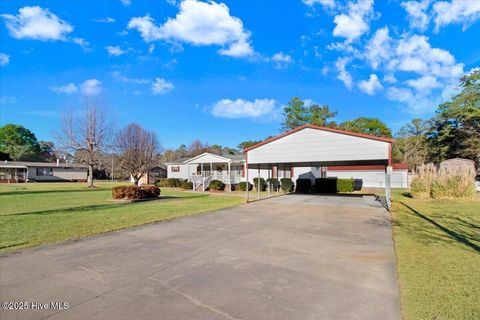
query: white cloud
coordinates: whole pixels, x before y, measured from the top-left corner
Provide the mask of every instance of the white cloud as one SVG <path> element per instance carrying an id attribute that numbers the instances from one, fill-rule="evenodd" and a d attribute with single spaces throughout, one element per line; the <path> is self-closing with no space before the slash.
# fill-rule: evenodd
<path id="1" fill-rule="evenodd" d="M 475 22 L 480 18 L 480 1 L 476 0 L 453 0 L 449 2 L 447 1 L 439 1 L 433 4 L 433 8 L 435 27 L 435 31 L 438 32 L 441 27 L 450 24 L 462 24 L 464 30 L 466 30 L 469 26 Z"/>
<path id="2" fill-rule="evenodd" d="M 140 78 L 130 78 L 123 75 L 123 74 L 118 71 L 115 71 L 111 73 L 113 77 L 116 81 L 128 83 L 143 84 L 151 83 L 152 81 L 148 79 Z"/>
<path id="3" fill-rule="evenodd" d="M 377 69 L 380 63 L 388 59 L 392 54 L 391 42 L 393 42 L 389 36 L 389 32 L 388 27 L 383 27 L 385 28 L 378 29 L 373 36 L 369 41 L 365 47 L 365 57 L 370 64 L 374 69 Z"/>
<path id="4" fill-rule="evenodd" d="M 293 60 L 291 56 L 282 52 L 277 52 L 279 53 L 274 54 L 271 59 L 275 62 L 275 68 L 279 69 L 286 68 Z"/>
<path id="5" fill-rule="evenodd" d="M 433 89 L 441 87 L 441 85 L 435 77 L 428 75 L 427 76 L 423 76 L 416 79 L 411 79 L 406 81 L 407 85 L 408 85 L 418 91 L 428 93 Z"/>
<path id="6" fill-rule="evenodd" d="M 357 51 L 355 50 L 351 44 L 344 42 L 333 42 L 329 44 L 326 47 L 328 50 L 346 52 L 351 52 L 353 53 Z"/>
<path id="7" fill-rule="evenodd" d="M 396 83 L 397 81 L 396 77 L 392 74 L 387 74 L 385 75 L 383 80 L 388 83 Z"/>
<path id="8" fill-rule="evenodd" d="M 232 99 L 223 99 L 216 102 L 213 106 L 211 111 L 214 116 L 233 119 L 238 118 L 257 118 L 266 115 L 275 113 L 276 107 L 276 101 L 272 99 L 255 99 L 254 101 L 250 101 L 242 99 L 230 100 Z"/>
<path id="9" fill-rule="evenodd" d="M 89 45 L 91 44 L 83 38 L 79 38 L 75 37 L 70 39 L 72 40 L 71 41 L 76 44 L 80 46 L 83 50 L 88 51 L 90 51 Z"/>
<path id="10" fill-rule="evenodd" d="M 17 103 L 17 99 L 13 97 L 7 96 L 1 96 L 0 101 L 1 104 L 13 104 Z"/>
<path id="11" fill-rule="evenodd" d="M 105 48 L 110 56 L 119 56 L 127 53 L 127 51 L 122 49 L 120 46 L 106 46 Z"/>
<path id="12" fill-rule="evenodd" d="M 336 25 L 333 31 L 333 36 L 345 38 L 348 43 L 352 42 L 357 39 L 369 30 L 369 23 L 374 14 L 373 5 L 373 0 L 358 0 L 355 2 L 349 2 L 347 6 L 347 11 L 335 16 L 334 21 Z"/>
<path id="13" fill-rule="evenodd" d="M 374 95 L 377 90 L 379 90 L 383 89 L 383 87 L 380 82 L 376 74 L 371 74 L 369 78 L 369 80 L 364 80 L 359 82 L 358 87 L 359 85 L 360 90 L 369 95 Z"/>
<path id="14" fill-rule="evenodd" d="M 148 42 L 160 40 L 165 40 L 174 43 L 187 43 L 198 46 L 218 45 L 224 47 L 219 50 L 219 54 L 237 57 L 243 57 L 253 55 L 254 51 L 250 44 L 250 33 L 244 29 L 242 21 L 238 18 L 230 15 L 229 9 L 225 4 L 213 2 L 203 2 L 195 0 L 186 0 L 180 3 L 180 10 L 175 18 L 169 18 L 162 26 L 156 26 L 153 19 L 149 16 L 139 17 L 135 17 L 130 20 L 127 27 L 138 30 L 145 41 Z"/>
<path id="15" fill-rule="evenodd" d="M 148 48 L 149 55 L 150 54 L 152 54 L 153 53 L 155 49 L 155 45 L 154 44 L 150 44 Z"/>
<path id="16" fill-rule="evenodd" d="M 139 31 L 144 41 L 149 42 L 163 39 L 162 32 L 160 27 L 156 27 L 154 23 L 154 19 L 147 15 L 143 17 L 135 17 L 130 20 L 127 25 L 127 29 L 135 29 Z"/>
<path id="17" fill-rule="evenodd" d="M 312 6 L 319 4 L 323 7 L 326 8 L 334 8 L 335 6 L 335 0 L 302 0 L 302 1 L 305 5 Z"/>
<path id="18" fill-rule="evenodd" d="M 10 61 L 10 57 L 9 55 L 4 53 L 0 53 L 0 66 L 4 66 L 8 64 Z"/>
<path id="19" fill-rule="evenodd" d="M 98 95 L 102 92 L 101 81 L 100 81 L 96 79 L 91 79 L 84 81 L 80 86 L 80 90 L 84 96 L 94 96 Z"/>
<path id="20" fill-rule="evenodd" d="M 90 50 L 88 49 L 89 44 L 85 39 L 77 37 L 69 37 L 68 35 L 73 31 L 74 27 L 69 23 L 61 19 L 47 9 L 44 9 L 38 6 L 26 6 L 19 9 L 18 15 L 6 14 L 0 15 L 4 20 L 7 28 L 11 36 L 17 39 L 29 39 L 45 41 L 70 41 L 82 47 L 86 51 Z"/>
<path id="21" fill-rule="evenodd" d="M 152 93 L 157 95 L 161 95 L 165 94 L 174 89 L 174 85 L 166 80 L 161 78 L 156 78 L 154 82 L 152 84 Z"/>
<path id="22" fill-rule="evenodd" d="M 5 22 L 11 36 L 17 39 L 32 39 L 45 41 L 52 40 L 67 40 L 66 35 L 73 31 L 73 26 L 67 22 L 61 19 L 47 9 L 43 9 L 38 6 L 26 6 L 19 9 L 18 15 L 4 14 L 1 15 Z"/>
<path id="23" fill-rule="evenodd" d="M 350 62 L 349 58 L 344 57 L 342 58 L 338 58 L 335 63 L 336 68 L 338 73 L 337 74 L 337 79 L 341 80 L 348 89 L 351 89 L 353 84 L 353 80 L 351 75 L 346 69 L 346 65 Z"/>
<path id="24" fill-rule="evenodd" d="M 70 94 L 77 92 L 77 87 L 75 84 L 71 83 L 61 86 L 53 86 L 49 87 L 50 90 L 57 93 L 61 93 L 69 95 Z"/>
<path id="25" fill-rule="evenodd" d="M 108 17 L 104 18 L 100 18 L 92 19 L 90 20 L 98 23 L 114 23 L 117 21 L 113 18 L 111 17 Z"/>
<path id="26" fill-rule="evenodd" d="M 427 10 L 432 0 L 423 0 L 421 1 L 408 1 L 401 3 L 401 6 L 407 11 L 409 23 L 411 28 L 417 29 L 424 32 L 427 28 L 430 21 L 430 17 L 427 13 Z"/>
<path id="27" fill-rule="evenodd" d="M 121 3 L 125 6 L 130 6 L 131 4 L 131 0 L 120 0 Z"/>

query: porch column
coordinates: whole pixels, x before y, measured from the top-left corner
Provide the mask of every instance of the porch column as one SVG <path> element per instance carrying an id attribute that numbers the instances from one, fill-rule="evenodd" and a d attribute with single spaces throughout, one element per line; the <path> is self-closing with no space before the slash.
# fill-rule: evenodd
<path id="1" fill-rule="evenodd" d="M 204 168 L 203 163 L 201 163 L 201 167 L 202 183 L 202 191 L 205 191 L 205 181 Z"/>
<path id="2" fill-rule="evenodd" d="M 232 186 L 231 171 L 231 164 L 229 161 L 227 165 L 228 167 L 228 176 L 230 188 L 230 193 L 232 190 Z"/>

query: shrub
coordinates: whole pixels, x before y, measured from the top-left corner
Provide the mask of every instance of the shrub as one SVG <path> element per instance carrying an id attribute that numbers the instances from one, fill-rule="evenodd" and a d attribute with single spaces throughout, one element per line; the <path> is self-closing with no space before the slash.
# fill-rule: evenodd
<path id="1" fill-rule="evenodd" d="M 135 186 L 129 186 L 125 188 L 125 198 L 127 199 L 136 200 L 145 198 L 145 192 L 141 187 Z"/>
<path id="2" fill-rule="evenodd" d="M 260 191 L 265 191 L 267 186 L 265 179 L 260 177 L 261 178 L 255 177 L 257 178 L 253 178 L 253 184 L 256 191 L 258 191 L 259 186 L 260 187 Z"/>
<path id="3" fill-rule="evenodd" d="M 441 168 L 437 173 L 436 179 L 433 182 L 431 188 L 431 196 L 435 199 L 466 199 L 475 197 L 476 192 L 475 181 L 475 172 L 470 168 Z"/>
<path id="4" fill-rule="evenodd" d="M 285 193 L 293 191 L 294 185 L 294 184 L 291 178 L 283 178 L 280 180 L 281 186 L 281 188 L 283 191 Z"/>
<path id="5" fill-rule="evenodd" d="M 337 191 L 337 183 L 336 178 L 317 178 L 316 180 L 315 178 L 314 192 L 317 193 L 336 193 Z"/>
<path id="6" fill-rule="evenodd" d="M 159 188 L 156 186 L 142 186 L 141 188 L 144 192 L 145 199 L 146 198 L 157 198 L 160 194 L 160 188 Z"/>
<path id="7" fill-rule="evenodd" d="M 160 187 L 168 187 L 168 179 L 166 178 L 162 178 L 160 179 L 155 182 L 155 186 Z"/>
<path id="8" fill-rule="evenodd" d="M 125 193 L 127 186 L 117 186 L 112 188 L 112 198 L 115 199 L 124 199 L 126 195 Z"/>
<path id="9" fill-rule="evenodd" d="M 244 191 L 246 191 L 247 182 L 240 182 L 238 185 L 239 190 Z M 253 186 L 252 184 L 248 182 L 249 191 L 252 190 Z"/>
<path id="10" fill-rule="evenodd" d="M 471 168 L 442 168 L 437 171 L 436 167 L 432 164 L 421 165 L 417 170 L 416 174 L 411 183 L 411 193 L 413 198 L 417 198 L 426 199 L 430 198 L 439 199 L 466 199 L 475 197 L 476 192 L 475 181 L 475 171 Z"/>
<path id="11" fill-rule="evenodd" d="M 208 187 L 210 190 L 223 191 L 225 189 L 225 185 L 222 181 L 218 180 L 211 180 Z"/>
<path id="12" fill-rule="evenodd" d="M 279 189 L 280 185 L 279 179 L 277 178 L 268 178 L 267 181 L 270 185 L 271 190 L 275 190 Z"/>
<path id="13" fill-rule="evenodd" d="M 170 187 L 181 187 L 182 185 L 182 180 L 177 178 L 168 178 L 167 181 L 167 186 Z"/>
<path id="14" fill-rule="evenodd" d="M 337 179 L 336 182 L 336 191 L 339 192 L 353 192 L 354 190 L 354 188 L 355 180 L 352 178 L 348 179 Z"/>
<path id="15" fill-rule="evenodd" d="M 411 193 L 413 198 L 423 199 L 427 199 L 431 197 L 431 191 L 433 182 L 436 177 L 436 169 L 434 165 L 430 163 L 431 164 L 422 165 L 416 169 L 416 175 L 413 179 L 411 183 Z"/>
<path id="16" fill-rule="evenodd" d="M 181 187 L 184 189 L 188 190 L 192 190 L 193 188 L 193 183 L 187 180 L 185 180 L 184 182 L 183 180 Z"/>
<path id="17" fill-rule="evenodd" d="M 296 180 L 296 187 L 295 192 L 300 193 L 309 193 L 311 185 L 311 180 L 309 179 L 300 178 Z"/>

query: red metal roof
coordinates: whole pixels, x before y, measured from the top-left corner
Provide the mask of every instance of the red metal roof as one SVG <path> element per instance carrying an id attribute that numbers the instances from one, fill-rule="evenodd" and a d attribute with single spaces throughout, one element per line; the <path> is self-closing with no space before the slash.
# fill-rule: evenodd
<path id="1" fill-rule="evenodd" d="M 391 138 L 381 137 L 360 133 L 331 128 L 313 125 L 311 124 L 305 124 L 281 134 L 263 141 L 254 145 L 244 149 L 244 152 L 247 152 L 251 150 L 279 139 L 286 136 L 302 130 L 307 128 L 325 131 L 342 134 L 347 135 L 364 138 L 374 140 L 391 143 L 395 140 Z"/>

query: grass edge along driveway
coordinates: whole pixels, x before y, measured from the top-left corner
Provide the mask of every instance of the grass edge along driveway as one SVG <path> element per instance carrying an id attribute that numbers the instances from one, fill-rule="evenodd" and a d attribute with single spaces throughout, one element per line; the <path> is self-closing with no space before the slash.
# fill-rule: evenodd
<path id="1" fill-rule="evenodd" d="M 393 196 L 393 205 L 392 210 L 394 242 L 398 277 L 400 287 L 402 316 L 404 320 L 423 319 L 478 319 L 480 315 L 480 232 L 480 194 L 473 200 L 427 200 L 413 199 L 404 194 L 406 190 L 395 190 Z"/>
<path id="2" fill-rule="evenodd" d="M 87 189 L 83 184 L 51 183 L 16 185 L 0 185 L 0 254 L 25 248 L 71 240 L 164 220 L 222 209 L 244 203 L 244 198 L 233 196 L 217 196 L 184 192 L 177 190 L 162 189 L 161 200 L 125 204 L 109 201 L 111 197 L 111 188 L 115 185 L 123 185 L 119 183 L 100 182 L 95 189 Z"/>

